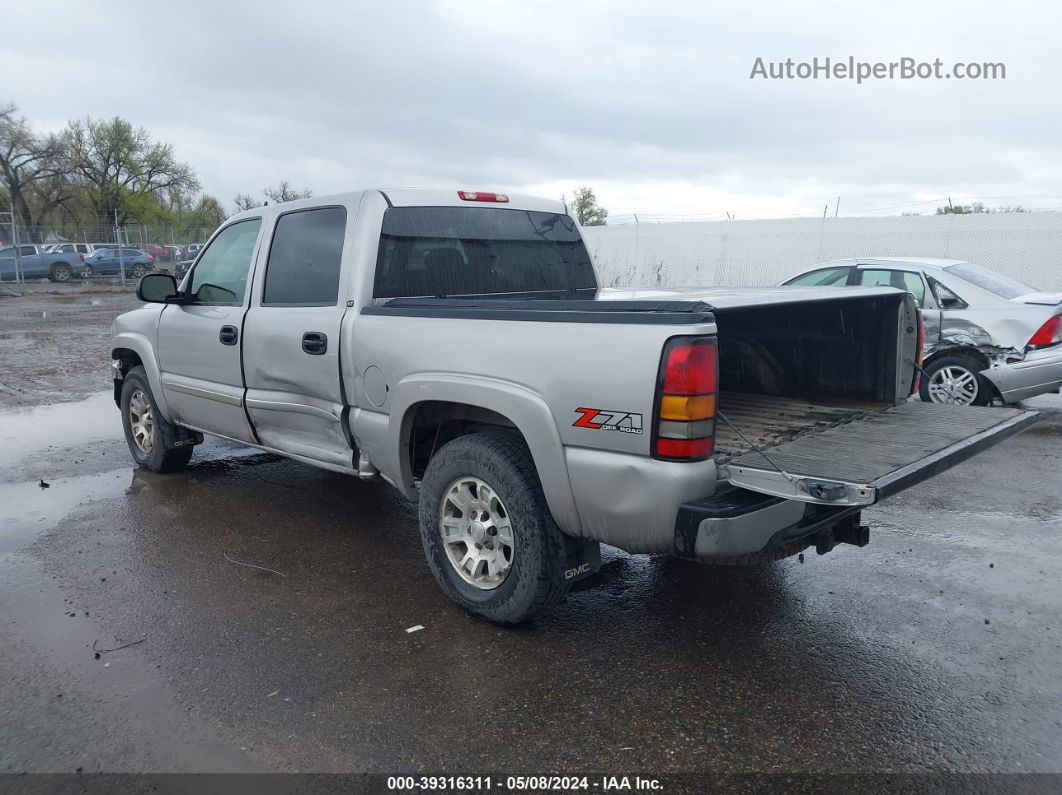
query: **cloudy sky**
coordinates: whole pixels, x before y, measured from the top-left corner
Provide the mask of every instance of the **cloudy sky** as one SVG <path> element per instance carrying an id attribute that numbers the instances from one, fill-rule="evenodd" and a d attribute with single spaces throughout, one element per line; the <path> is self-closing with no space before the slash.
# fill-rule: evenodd
<path id="1" fill-rule="evenodd" d="M 284 177 L 321 195 L 368 186 L 409 185 L 494 189 L 557 196 L 589 183 L 618 222 L 639 218 L 754 217 L 820 213 L 840 195 L 842 212 L 931 212 L 939 197 L 1062 209 L 1062 112 L 1058 44 L 1062 7 L 1056 3 L 863 3 L 475 2 L 314 2 L 69 2 L 2 0 L 0 101 L 13 101 L 42 129 L 59 129 L 72 117 L 120 115 L 176 146 L 179 157 L 195 166 L 206 190 L 229 204 L 236 192 L 256 192 Z M 757 57 L 770 61 L 849 58 L 866 61 L 931 60 L 1004 62 L 1006 80 L 768 81 L 749 77 Z"/>

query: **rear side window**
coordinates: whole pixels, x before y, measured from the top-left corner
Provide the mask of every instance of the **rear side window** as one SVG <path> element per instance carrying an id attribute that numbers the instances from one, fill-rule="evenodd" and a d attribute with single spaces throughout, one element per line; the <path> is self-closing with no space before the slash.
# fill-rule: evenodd
<path id="1" fill-rule="evenodd" d="M 287 213 L 278 219 L 274 232 L 267 265 L 262 303 L 286 305 L 335 305 L 338 298 L 341 263 L 346 224 L 346 210 L 340 206 Z"/>
<path id="2" fill-rule="evenodd" d="M 971 263 L 962 263 L 948 266 L 944 269 L 948 274 L 988 291 L 1004 299 L 1010 300 L 1019 296 L 1035 292 L 1034 288 L 991 270 Z"/>
<path id="3" fill-rule="evenodd" d="M 860 273 L 860 284 L 867 286 L 881 286 L 892 287 L 912 293 L 916 300 L 919 307 L 924 306 L 925 294 L 925 285 L 920 275 L 915 272 L 879 269 L 862 269 Z"/>
<path id="4" fill-rule="evenodd" d="M 373 295 L 378 298 L 429 296 L 469 296 L 527 294 L 545 297 L 554 293 L 598 288 L 590 259 L 574 222 L 569 216 L 555 213 L 491 208 L 435 207 L 390 208 L 385 211 Z"/>

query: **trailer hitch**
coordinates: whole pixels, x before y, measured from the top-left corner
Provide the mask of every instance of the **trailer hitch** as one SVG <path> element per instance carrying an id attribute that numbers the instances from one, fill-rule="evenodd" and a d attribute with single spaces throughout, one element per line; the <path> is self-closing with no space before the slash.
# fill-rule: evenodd
<path id="1" fill-rule="evenodd" d="M 860 524 L 860 514 L 857 513 L 842 520 L 833 526 L 819 531 L 814 537 L 816 552 L 821 556 L 831 551 L 839 544 L 848 544 L 860 547 L 864 547 L 869 544 L 869 526 Z"/>

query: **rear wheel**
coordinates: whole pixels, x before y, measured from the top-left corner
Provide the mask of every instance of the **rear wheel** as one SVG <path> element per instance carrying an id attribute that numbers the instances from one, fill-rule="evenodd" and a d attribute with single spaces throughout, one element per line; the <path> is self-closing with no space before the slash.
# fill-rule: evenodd
<path id="1" fill-rule="evenodd" d="M 419 507 L 421 537 L 427 560 L 437 583 L 447 596 L 467 611 L 497 624 L 512 625 L 527 621 L 562 600 L 568 589 L 556 575 L 563 559 L 564 538 L 551 517 L 529 450 L 520 438 L 512 434 L 488 432 L 466 435 L 448 443 L 430 460 L 421 485 Z"/>
<path id="2" fill-rule="evenodd" d="M 142 265 L 138 264 L 132 267 L 131 272 L 132 277 L 138 279 L 144 276 L 146 272 L 146 267 Z"/>
<path id="3" fill-rule="evenodd" d="M 144 368 L 138 365 L 130 369 L 123 381 L 120 402 L 123 425 L 128 446 L 133 457 L 139 465 L 155 472 L 175 472 L 184 469 L 192 455 L 193 446 L 179 428 L 166 420 L 161 414 L 153 397 Z"/>
<path id="4" fill-rule="evenodd" d="M 64 282 L 69 281 L 72 275 L 72 271 L 68 264 L 62 263 L 51 265 L 50 272 L 50 279 L 55 282 Z"/>
<path id="5" fill-rule="evenodd" d="M 978 373 L 985 367 L 977 358 L 969 354 L 954 353 L 940 356 L 930 361 L 925 370 L 920 387 L 920 396 L 923 401 L 946 404 L 986 406 L 991 402 L 993 394 L 992 385 Z"/>

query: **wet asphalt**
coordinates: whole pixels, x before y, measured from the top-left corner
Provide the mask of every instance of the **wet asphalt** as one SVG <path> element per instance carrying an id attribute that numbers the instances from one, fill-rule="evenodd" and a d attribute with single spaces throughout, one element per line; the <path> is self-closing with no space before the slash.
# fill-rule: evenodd
<path id="1" fill-rule="evenodd" d="M 504 630 L 471 618 L 441 597 L 422 558 L 414 508 L 384 483 L 366 483 L 215 440 L 199 447 L 187 472 L 162 477 L 133 468 L 103 374 L 103 349 L 75 363 L 50 326 L 0 298 L 0 341 L 15 328 L 51 336 L 23 336 L 19 350 L 0 344 L 7 407 L 0 414 L 0 772 L 50 771 L 587 772 L 847 772 L 868 771 L 1059 772 L 1062 763 L 1062 395 L 1028 401 L 1043 417 L 1035 428 L 865 513 L 872 543 L 754 568 L 724 569 L 605 549 L 605 567 L 549 615 L 524 628 Z M 88 302 L 81 325 L 95 339 L 106 311 Z M 21 377 L 32 351 L 49 378 Z"/>

